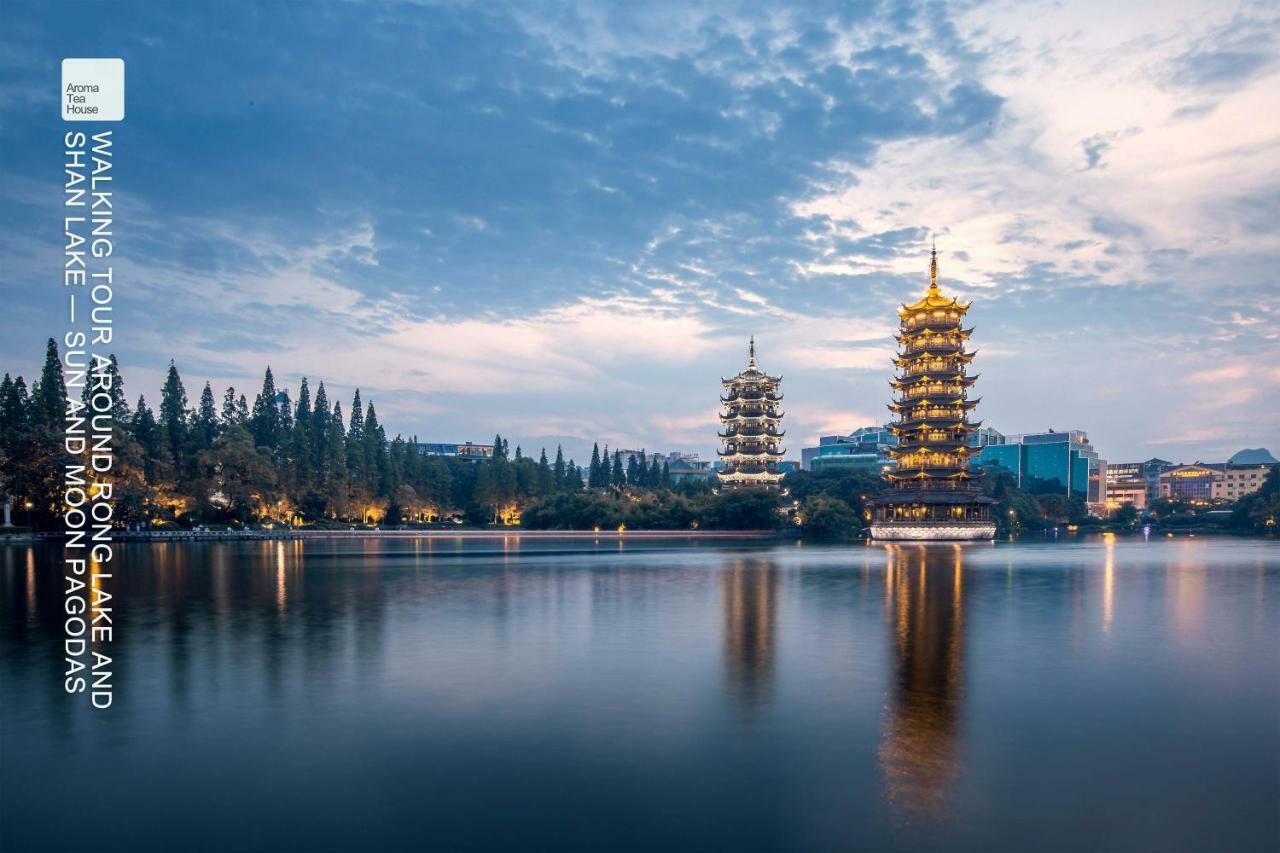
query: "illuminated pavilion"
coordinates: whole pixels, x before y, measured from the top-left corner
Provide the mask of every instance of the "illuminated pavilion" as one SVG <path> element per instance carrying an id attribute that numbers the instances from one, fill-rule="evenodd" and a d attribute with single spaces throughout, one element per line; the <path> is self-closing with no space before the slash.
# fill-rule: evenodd
<path id="1" fill-rule="evenodd" d="M 777 408 L 783 397 L 780 391 L 781 376 L 769 376 L 757 368 L 753 336 L 749 346 L 749 358 L 746 370 L 729 379 L 721 379 L 725 392 L 720 398 L 725 410 L 720 415 L 722 427 L 718 434 L 724 445 L 718 454 L 725 464 L 718 474 L 721 483 L 731 488 L 756 486 L 777 487 L 784 475 L 777 468 L 786 450 L 778 445 L 785 432 L 780 426 L 783 415 Z"/>
<path id="2" fill-rule="evenodd" d="M 893 487 L 873 502 L 871 534 L 877 540 L 978 540 L 994 538 L 995 526 L 990 517 L 992 499 L 982 494 L 976 482 L 983 474 L 969 468 L 969 435 L 982 424 L 967 419 L 978 401 L 967 396 L 977 377 L 965 374 L 974 354 L 965 348 L 973 329 L 962 326 L 969 305 L 943 295 L 939 290 L 936 247 L 931 256 L 929 289 L 923 298 L 900 309 L 899 351 L 894 361 L 898 371 L 891 383 L 896 396 L 889 406 L 895 417 L 889 428 L 899 442 L 889 450 L 897 466 L 884 474 Z"/>

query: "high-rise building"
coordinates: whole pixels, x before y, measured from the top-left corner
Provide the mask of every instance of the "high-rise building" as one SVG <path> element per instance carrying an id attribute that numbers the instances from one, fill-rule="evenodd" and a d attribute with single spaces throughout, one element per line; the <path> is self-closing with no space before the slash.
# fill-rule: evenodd
<path id="1" fill-rule="evenodd" d="M 781 377 L 769 375 L 758 369 L 753 336 L 750 342 L 747 368 L 731 379 L 721 379 L 725 392 L 720 398 L 725 410 L 719 415 L 723 426 L 719 433 L 724 447 L 718 452 L 723 464 L 718 473 L 720 483 L 732 488 L 751 486 L 776 487 L 783 475 L 778 466 L 786 451 L 779 444 L 785 432 L 781 427 L 783 414 L 778 407 L 784 396 L 780 391 Z"/>
<path id="2" fill-rule="evenodd" d="M 889 429 L 899 441 L 889 451 L 896 465 L 884 475 L 893 488 L 873 503 L 872 537 L 885 540 L 991 539 L 996 529 L 989 516 L 992 499 L 982 494 L 975 481 L 983 474 L 970 468 L 969 436 L 980 424 L 970 422 L 967 416 L 979 401 L 968 399 L 968 391 L 977 379 L 966 374 L 973 355 L 965 349 L 973 329 L 961 326 L 969 305 L 940 294 L 936 248 L 931 255 L 929 288 L 923 298 L 900 309 L 899 352 L 894 364 L 899 368 L 892 383 L 897 396 L 889 406 L 896 416 Z"/>
<path id="3" fill-rule="evenodd" d="M 1107 500 L 1108 466 L 1089 442 L 1087 435 L 1083 430 L 1050 431 L 1006 436 L 1004 444 L 984 446 L 973 461 L 974 466 L 980 468 L 999 467 L 1014 473 L 1020 488 L 1061 489 L 1064 496 L 1081 498 L 1097 511 L 1101 513 Z"/>

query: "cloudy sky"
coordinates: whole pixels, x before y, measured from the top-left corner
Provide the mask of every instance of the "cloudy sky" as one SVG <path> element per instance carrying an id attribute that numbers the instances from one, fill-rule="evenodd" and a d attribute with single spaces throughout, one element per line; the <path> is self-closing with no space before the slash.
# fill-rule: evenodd
<path id="1" fill-rule="evenodd" d="M 129 394 L 155 400 L 163 371 L 174 357 L 194 399 L 205 379 L 253 392 L 267 363 L 291 389 L 304 374 L 347 396 L 359 385 L 390 430 L 430 440 L 487 440 L 497 430 L 526 448 L 563 441 L 576 456 L 593 438 L 617 446 L 714 451 L 719 377 L 740 370 L 753 332 L 764 368 L 783 375 L 791 456 L 817 437 L 884 420 L 896 304 L 924 290 L 930 235 L 936 235 L 944 288 L 972 301 L 982 419 L 1004 432 L 1083 428 L 1106 459 L 1220 460 L 1242 446 L 1280 448 L 1280 12 L 1276 3 L 866 3 L 690 4 L 185 3 L 7 4 L 0 11 L 0 368 L 30 375 L 62 321 L 59 63 L 63 56 L 121 56 L 127 61 L 127 120 L 117 127 L 118 349 Z"/>

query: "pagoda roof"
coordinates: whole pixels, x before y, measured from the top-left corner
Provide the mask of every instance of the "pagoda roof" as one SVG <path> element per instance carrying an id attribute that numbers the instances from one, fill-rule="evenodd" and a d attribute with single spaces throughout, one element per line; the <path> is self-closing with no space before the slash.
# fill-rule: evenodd
<path id="1" fill-rule="evenodd" d="M 938 272 L 936 245 L 931 252 L 930 275 L 930 284 L 925 296 L 911 304 L 904 304 L 898 314 L 905 316 L 926 310 L 946 308 L 955 308 L 962 313 L 969 308 L 970 303 L 961 303 L 955 298 L 948 298 L 942 295 L 938 286 Z"/>

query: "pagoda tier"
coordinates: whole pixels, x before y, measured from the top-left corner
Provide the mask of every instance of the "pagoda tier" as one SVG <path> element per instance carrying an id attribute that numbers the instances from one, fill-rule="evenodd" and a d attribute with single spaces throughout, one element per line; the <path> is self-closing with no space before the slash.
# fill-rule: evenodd
<path id="1" fill-rule="evenodd" d="M 896 397 L 888 404 L 896 419 L 888 426 L 899 442 L 887 450 L 897 464 L 883 475 L 893 488 L 873 502 L 872 536 L 878 539 L 990 539 L 996 530 L 990 520 L 990 498 L 982 495 L 975 481 L 983 474 L 970 469 L 970 435 L 981 422 L 970 422 L 968 416 L 979 400 L 967 397 L 977 378 L 966 373 L 974 354 L 965 349 L 973 330 L 962 325 L 970 305 L 942 295 L 937 284 L 937 250 L 931 254 L 929 289 L 923 298 L 900 309 L 899 350 L 893 362 L 897 370 L 891 382 Z"/>
<path id="2" fill-rule="evenodd" d="M 776 487 L 782 477 L 777 465 L 786 452 L 778 443 L 786 432 L 780 426 L 784 414 L 778 407 L 784 397 L 780 391 L 781 377 L 768 375 L 757 368 L 753 337 L 750 343 L 747 369 L 730 379 L 721 379 L 725 390 L 720 399 L 724 409 L 720 416 L 722 428 L 718 433 L 724 444 L 718 454 L 725 464 L 718 475 L 723 484 L 732 488 L 748 486 Z"/>

